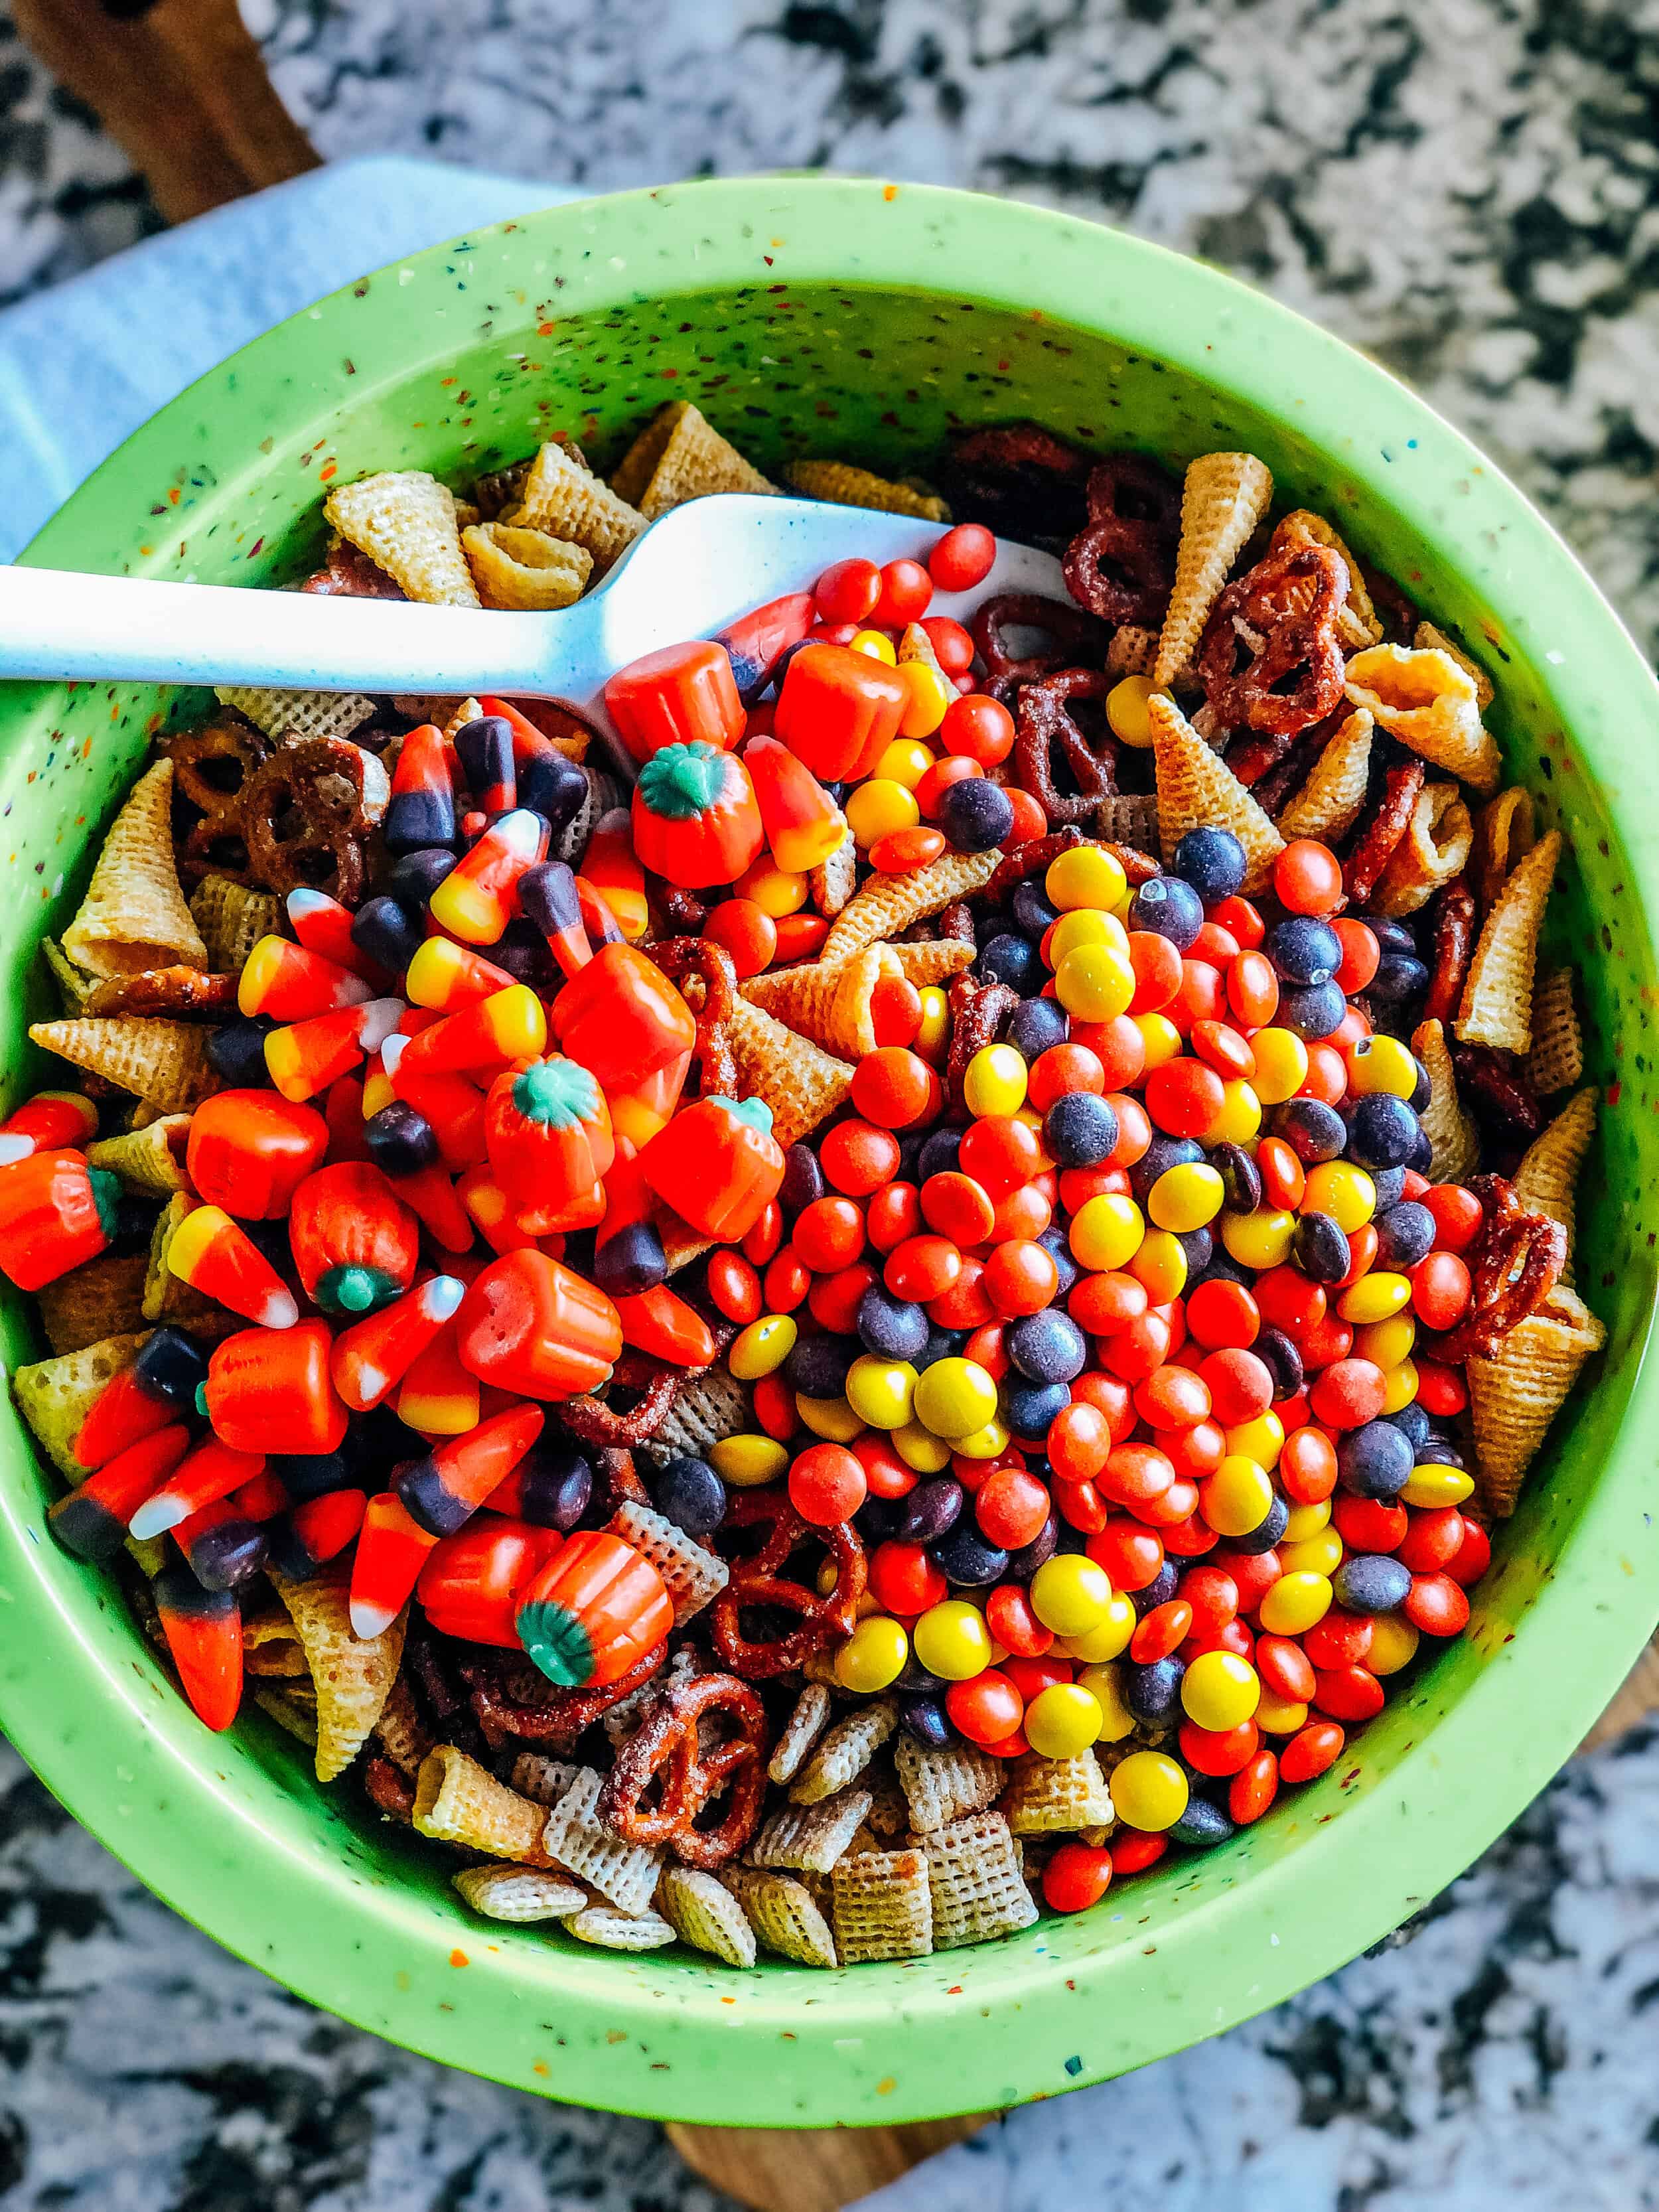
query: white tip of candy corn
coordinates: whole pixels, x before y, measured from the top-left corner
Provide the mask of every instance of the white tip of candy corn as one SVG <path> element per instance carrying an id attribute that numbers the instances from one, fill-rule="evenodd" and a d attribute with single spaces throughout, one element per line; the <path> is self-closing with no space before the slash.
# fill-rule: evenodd
<path id="1" fill-rule="evenodd" d="M 0 1165 L 12 1164 L 31 1156 L 36 1148 L 33 1138 L 19 1133 L 9 1135 L 0 1135 Z"/>
<path id="2" fill-rule="evenodd" d="M 461 1279 L 440 1274 L 422 1286 L 421 1296 L 424 1311 L 428 1319 L 438 1322 L 446 1322 L 456 1313 L 465 1294 L 466 1285 Z"/>
<path id="3" fill-rule="evenodd" d="M 295 1325 L 299 1318 L 298 1304 L 290 1292 L 285 1290 L 270 1294 L 259 1318 L 260 1325 L 273 1329 L 287 1329 Z"/>
<path id="4" fill-rule="evenodd" d="M 383 1634 L 396 1616 L 392 1612 L 363 1597 L 353 1595 L 349 1601 L 349 1617 L 354 1634 L 362 1641 L 371 1641 Z"/>
<path id="5" fill-rule="evenodd" d="M 388 998 L 368 1000 L 361 1009 L 361 1024 L 358 1034 L 361 1048 L 366 1053 L 381 1052 L 398 1029 L 398 1025 L 407 1009 L 402 999 Z"/>
<path id="6" fill-rule="evenodd" d="M 188 1517 L 188 1510 L 182 1499 L 160 1492 L 140 1506 L 129 1522 L 129 1534 L 137 1540 L 142 1540 L 162 1535 Z"/>

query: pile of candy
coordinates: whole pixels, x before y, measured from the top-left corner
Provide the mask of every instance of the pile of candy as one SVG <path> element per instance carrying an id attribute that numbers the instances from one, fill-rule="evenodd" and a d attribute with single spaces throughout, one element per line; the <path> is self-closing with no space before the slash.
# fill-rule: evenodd
<path id="1" fill-rule="evenodd" d="M 53 963 L 68 1010 L 32 1034 L 84 1073 L 82 1092 L 43 1091 L 0 1130 L 0 1271 L 37 1297 L 54 1354 L 12 1377 L 18 1404 L 70 1487 L 46 1517 L 82 1559 L 134 1562 L 133 1597 L 207 1726 L 229 1726 L 246 1689 L 391 1817 L 461 1852 L 456 1886 L 477 1911 L 634 1950 L 681 1939 L 740 1965 L 764 1948 L 817 1966 L 919 1956 L 1081 1908 L 1176 1844 L 1207 1849 L 1332 1765 L 1420 1645 L 1464 1628 L 1489 1540 L 1601 1329 L 1570 1285 L 1573 1187 L 1595 1127 L 1568 979 L 1535 964 L 1560 840 L 1500 778 L 1483 676 L 1304 510 L 1267 527 L 1272 483 L 1249 454 L 1201 456 L 1179 484 L 1139 455 L 1092 461 L 1030 425 L 960 438 L 948 461 L 954 528 L 936 496 L 830 462 L 798 465 L 800 489 L 919 515 L 917 560 L 840 562 L 806 592 L 616 672 L 605 706 L 637 772 L 627 808 L 568 715 L 532 705 L 241 693 L 162 750 L 118 817 Z M 663 507 L 706 490 L 773 489 L 683 403 L 649 424 L 607 485 L 562 444 L 455 498 L 412 471 L 342 488 L 327 507 L 342 539 L 308 588 L 538 605 L 574 599 Z M 1062 549 L 1073 604 L 992 598 L 966 629 L 928 609 L 990 574 L 994 527 Z"/>

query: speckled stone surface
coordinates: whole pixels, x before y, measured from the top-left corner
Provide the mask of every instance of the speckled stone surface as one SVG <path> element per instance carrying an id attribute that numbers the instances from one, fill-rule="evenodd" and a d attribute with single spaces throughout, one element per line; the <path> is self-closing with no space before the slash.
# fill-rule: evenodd
<path id="1" fill-rule="evenodd" d="M 781 7 L 775 0 L 248 0 L 282 88 L 326 154 L 398 148 L 603 188 L 678 174 L 817 161 L 997 189 L 1111 219 L 1225 263 L 1370 349 L 1473 431 L 1553 513 L 1651 648 L 1659 635 L 1654 384 L 1659 5 L 1371 0 L 857 0 Z M 1659 1982 L 1659 1732 L 1644 1731 L 1574 1767 L 1419 1923 L 1418 1933 L 1231 2035 L 1127 2079 L 1019 2115 L 890 2191 L 889 2212 L 1024 2212 L 1028 2204 L 1289 2212 L 1659 2204 L 1659 2082 L 1650 2058 Z M 319 2015 L 178 1922 L 64 1817 L 9 1754 L 0 1774 L 0 2200 L 112 2212 L 530 2212 L 532 2206 L 712 2207 L 648 2124 L 571 2112 L 444 2071 Z M 0 284 L 15 295 L 131 240 L 149 219 L 118 154 L 52 90 L 0 24 Z"/>

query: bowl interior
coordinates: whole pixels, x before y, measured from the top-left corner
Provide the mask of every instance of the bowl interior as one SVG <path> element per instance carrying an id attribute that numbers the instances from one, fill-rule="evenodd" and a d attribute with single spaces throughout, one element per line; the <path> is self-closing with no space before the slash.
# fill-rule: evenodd
<path id="1" fill-rule="evenodd" d="M 1332 1772 L 1208 1857 L 1177 1856 L 1091 1912 L 988 1948 L 831 1978 L 777 1963 L 740 1977 L 681 1949 L 633 1960 L 476 1920 L 449 1889 L 442 1856 L 380 1824 L 349 1785 L 319 1790 L 298 1747 L 257 1717 L 222 1740 L 206 1735 L 161 1675 L 111 1584 L 52 1546 L 41 1515 L 55 1492 L 9 1406 L 0 1416 L 0 1589 L 11 1616 L 0 1668 L 4 1725 L 65 1802 L 167 1899 L 234 1948 L 332 2008 L 451 2062 L 580 2101 L 734 2124 L 891 2120 L 1007 2102 L 1122 2070 L 1259 2008 L 1359 1950 L 1465 1864 L 1568 1750 L 1642 1640 L 1656 1484 L 1632 1409 L 1655 1295 L 1652 808 L 1622 749 L 1653 693 L 1633 647 L 1545 526 L 1459 439 L 1377 370 L 1227 280 L 1084 225 L 953 194 L 799 181 L 633 196 L 507 224 L 378 275 L 273 333 L 171 405 L 79 492 L 30 551 L 40 564 L 258 585 L 284 581 L 316 555 L 325 484 L 375 468 L 420 465 L 457 480 L 523 456 L 554 428 L 574 433 L 601 466 L 662 399 L 691 398 L 763 468 L 802 451 L 925 474 L 952 425 L 1030 416 L 1091 447 L 1139 447 L 1179 462 L 1219 446 L 1249 447 L 1270 464 L 1282 501 L 1317 507 L 1492 670 L 1505 757 L 1569 843 L 1549 933 L 1581 981 L 1590 1072 L 1611 1103 L 1581 1200 L 1579 1281 L 1611 1331 L 1597 1385 L 1571 1406 L 1479 1592 L 1470 1634 L 1424 1661 Z M 0 805 L 6 870 L 0 1056 L 8 1099 L 41 1079 L 23 1030 L 51 1006 L 36 942 L 69 918 L 107 821 L 158 726 L 204 703 L 137 687 L 11 686 L 0 699 Z M 0 1326 L 9 1364 L 39 1353 L 21 1300 L 7 1297 Z"/>

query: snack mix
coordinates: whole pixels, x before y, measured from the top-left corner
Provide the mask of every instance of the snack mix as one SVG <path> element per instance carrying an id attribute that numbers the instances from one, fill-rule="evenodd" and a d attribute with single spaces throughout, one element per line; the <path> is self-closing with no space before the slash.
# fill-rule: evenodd
<path id="1" fill-rule="evenodd" d="M 1249 453 L 1089 456 L 1031 423 L 957 435 L 932 488 L 809 459 L 774 487 L 685 403 L 659 411 L 605 481 L 563 441 L 456 494 L 422 472 L 384 472 L 329 495 L 332 549 L 304 589 L 521 610 L 574 602 L 660 513 L 706 492 L 784 490 L 916 518 L 916 559 L 839 562 L 805 592 L 615 672 L 605 706 L 635 769 L 630 793 L 580 720 L 543 702 L 226 690 L 206 720 L 160 738 L 49 960 L 64 1011 L 30 1033 L 66 1070 L 0 1129 L 0 1271 L 35 1300 L 50 1354 L 14 1373 L 15 1401 L 66 1486 L 45 1519 L 70 1553 L 115 1570 L 204 1724 L 227 1729 L 249 1698 L 392 1820 L 433 1839 L 473 1911 L 628 1952 L 684 1942 L 735 1966 L 915 1960 L 1081 1909 L 1170 1852 L 1208 1850 L 1333 1764 L 1430 1642 L 1460 1633 L 1502 1517 L 1603 1329 L 1571 1285 L 1575 1184 L 1596 1127 L 1569 973 L 1537 957 L 1562 839 L 1503 778 L 1485 672 L 1311 511 L 1275 514 L 1270 472 Z M 998 532 L 1060 555 L 1069 599 L 991 595 L 965 627 L 928 609 L 989 576 Z"/>

